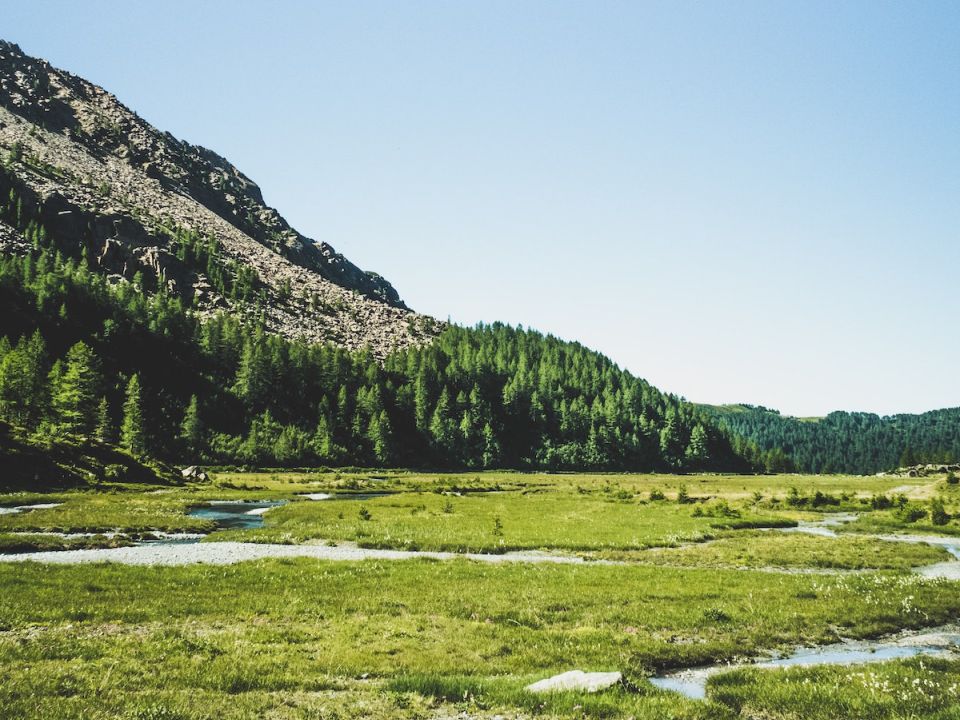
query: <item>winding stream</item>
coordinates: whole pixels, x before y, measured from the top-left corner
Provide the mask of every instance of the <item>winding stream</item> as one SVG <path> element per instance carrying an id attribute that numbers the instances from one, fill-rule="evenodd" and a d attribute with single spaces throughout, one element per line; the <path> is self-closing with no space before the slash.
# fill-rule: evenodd
<path id="1" fill-rule="evenodd" d="M 31 561 L 61 563 L 94 563 L 111 562 L 140 565 L 178 565 L 196 563 L 227 564 L 251 560 L 282 557 L 307 557 L 333 561 L 396 560 L 419 558 L 446 560 L 459 558 L 492 563 L 512 562 L 578 564 L 608 564 L 567 554 L 534 551 L 493 554 L 437 552 L 359 548 L 354 543 L 294 545 L 224 542 L 199 543 L 203 535 L 155 533 L 157 539 L 129 547 L 21 553 L 0 556 L 2 562 Z M 650 678 L 652 685 L 697 699 L 705 698 L 708 678 L 716 674 L 747 667 L 764 668 L 865 663 L 924 655 L 944 655 L 960 651 L 960 628 L 952 626 L 931 631 L 909 632 L 874 641 L 847 642 L 824 646 L 799 648 L 786 656 L 761 658 L 738 663 L 684 668 Z M 188 511 L 190 516 L 214 520 L 219 528 L 244 529 L 263 527 L 265 513 L 287 501 L 213 501 Z M 902 534 L 860 536 L 895 542 L 932 544 L 943 547 L 956 559 L 914 569 L 924 577 L 960 580 L 960 538 Z M 840 537 L 837 528 L 856 519 L 856 514 L 834 513 L 814 522 L 802 522 L 796 527 L 771 530 L 778 532 L 797 532 L 832 538 Z M 318 501 L 341 499 L 361 500 L 379 496 L 386 493 L 312 493 L 303 495 L 304 499 Z M 53 504 L 0 508 L 7 513 L 54 506 Z"/>
<path id="2" fill-rule="evenodd" d="M 251 529 L 263 527 L 264 514 L 271 509 L 283 505 L 286 501 L 210 501 L 206 505 L 195 507 L 188 511 L 189 516 L 212 520 L 217 524 L 218 529 Z"/>
<path id="3" fill-rule="evenodd" d="M 706 666 L 678 670 L 650 678 L 650 682 L 658 688 L 674 691 L 694 699 L 706 698 L 706 685 L 709 678 L 718 674 L 744 668 L 757 668 L 762 669 L 827 665 L 843 665 L 868 663 L 926 655 L 948 655 L 960 650 L 960 628 L 952 625 L 931 630 L 901 633 L 895 636 L 873 641 L 848 642 L 816 647 L 802 647 L 787 655 L 737 663 Z"/>

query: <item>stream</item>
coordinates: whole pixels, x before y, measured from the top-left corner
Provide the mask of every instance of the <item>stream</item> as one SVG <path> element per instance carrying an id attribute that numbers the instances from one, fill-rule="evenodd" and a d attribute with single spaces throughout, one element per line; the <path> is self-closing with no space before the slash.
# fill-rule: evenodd
<path id="1" fill-rule="evenodd" d="M 219 529 L 253 529 L 263 527 L 265 513 L 271 509 L 283 505 L 286 501 L 211 501 L 205 505 L 192 508 L 187 514 L 192 517 L 202 518 L 214 521 Z"/>
<path id="2" fill-rule="evenodd" d="M 224 564 L 275 557 L 309 557 L 325 560 L 355 561 L 368 559 L 387 560 L 426 558 L 445 560 L 461 558 L 485 562 L 561 563 L 566 564 L 601 563 L 566 554 L 534 551 L 505 553 L 497 555 L 359 548 L 354 543 L 294 545 L 224 542 L 201 543 L 202 535 L 154 533 L 158 538 L 129 547 L 38 552 L 0 555 L 0 562 L 29 561 L 64 563 L 111 562 L 140 565 L 178 565 L 196 563 Z M 960 628 L 952 626 L 918 632 L 908 632 L 875 641 L 847 642 L 818 647 L 802 647 L 787 655 L 753 659 L 737 663 L 679 669 L 650 678 L 652 685 L 697 699 L 705 698 L 707 679 L 716 674 L 746 667 L 763 668 L 864 663 L 926 655 L 943 655 L 960 651 Z M 219 529 L 251 529 L 263 527 L 265 513 L 287 502 L 282 501 L 213 501 L 189 510 L 189 516 L 213 520 Z M 924 577 L 960 580 L 960 538 L 903 534 L 865 535 L 891 542 L 927 543 L 944 547 L 956 559 L 917 568 L 913 571 Z M 837 528 L 856 519 L 856 515 L 836 512 L 817 521 L 803 521 L 796 527 L 770 530 L 774 532 L 796 532 L 834 538 L 840 537 Z M 318 493 L 300 496 L 312 502 L 337 499 L 364 500 L 388 493 Z M 0 509 L 6 513 L 45 508 L 48 504 Z"/>
<path id="3" fill-rule="evenodd" d="M 905 633 L 876 641 L 847 642 L 817 647 L 802 647 L 783 657 L 760 658 L 739 663 L 693 667 L 677 670 L 650 678 L 651 683 L 661 689 L 674 691 L 694 699 L 705 699 L 707 681 L 713 675 L 738 669 L 750 667 L 766 669 L 796 666 L 839 665 L 876 662 L 925 655 L 943 655 L 960 650 L 960 628 L 952 627 Z M 913 572 L 925 577 L 960 580 L 960 538 L 903 534 L 873 534 L 864 536 L 891 542 L 924 543 L 943 547 L 956 559 L 917 568 Z M 801 521 L 796 527 L 772 529 L 776 532 L 802 533 L 831 538 L 841 537 L 836 528 L 855 520 L 858 515 L 851 513 L 832 513 L 817 521 Z"/>
<path id="4" fill-rule="evenodd" d="M 33 510 L 48 509 L 56 507 L 63 503 L 40 503 L 38 504 L 25 505 L 9 507 L 0 507 L 0 515 L 21 513 Z"/>
<path id="5" fill-rule="evenodd" d="M 783 657 L 763 658 L 737 663 L 703 666 L 678 670 L 650 678 L 650 682 L 659 688 L 676 692 L 693 699 L 704 699 L 706 695 L 706 683 L 711 676 L 743 668 L 756 668 L 763 669 L 827 665 L 842 665 L 868 663 L 926 655 L 947 655 L 960 651 L 960 628 L 952 625 L 936 629 L 901 633 L 895 636 L 872 641 L 845 642 L 817 647 L 802 647 Z"/>

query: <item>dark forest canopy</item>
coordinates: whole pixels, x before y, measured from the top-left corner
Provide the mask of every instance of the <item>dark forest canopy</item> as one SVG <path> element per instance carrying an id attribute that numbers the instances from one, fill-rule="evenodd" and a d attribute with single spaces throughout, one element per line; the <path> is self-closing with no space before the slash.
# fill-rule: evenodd
<path id="1" fill-rule="evenodd" d="M 75 240 L 49 237 L 44 228 L 24 212 L 15 187 L 0 202 L 0 221 L 17 230 L 33 247 L 28 253 L 0 255 L 0 419 L 37 438 L 91 438 L 125 447 L 131 454 L 175 462 L 291 466 L 347 464 L 414 467 L 597 470 L 873 472 L 911 462 L 952 460 L 960 456 L 960 409 L 882 418 L 869 414 L 835 413 L 815 423 L 748 406 L 700 407 L 665 394 L 582 345 L 500 324 L 448 328 L 431 344 L 396 352 L 380 363 L 368 353 L 284 339 L 227 314 L 203 318 L 149 279 L 109 280 Z M 253 281 L 236 266 L 224 264 L 197 239 L 178 235 L 180 245 L 226 292 L 253 311 L 265 300 L 252 292 Z"/>
<path id="2" fill-rule="evenodd" d="M 936 410 L 920 414 L 899 414 L 890 416 L 853 412 L 833 412 L 823 418 L 803 419 L 783 415 L 762 407 L 735 405 L 701 407 L 734 434 L 745 438 L 765 452 L 781 448 L 797 471 L 820 473 L 871 473 L 919 463 L 952 463 L 960 459 L 960 408 Z"/>
<path id="3" fill-rule="evenodd" d="M 131 452 L 169 460 L 264 465 L 352 464 L 437 467 L 644 470 L 749 470 L 760 457 L 741 442 L 736 446 L 692 405 L 663 393 L 579 344 L 500 324 L 449 328 L 432 344 L 394 353 L 381 364 L 368 353 L 283 339 L 224 314 L 203 320 L 161 289 L 151 292 L 139 282 L 110 282 L 83 258 L 67 258 L 35 227 L 24 230 L 36 247 L 29 255 L 0 257 L 0 417 L 32 434 L 89 437 L 120 444 Z"/>

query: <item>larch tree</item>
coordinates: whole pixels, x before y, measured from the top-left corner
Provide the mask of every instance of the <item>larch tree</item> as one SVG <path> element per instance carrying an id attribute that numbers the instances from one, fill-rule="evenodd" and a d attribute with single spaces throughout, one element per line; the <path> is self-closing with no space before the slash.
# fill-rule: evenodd
<path id="1" fill-rule="evenodd" d="M 192 395 L 184 415 L 180 428 L 180 437 L 189 453 L 194 456 L 200 453 L 203 449 L 204 431 L 202 422 L 200 416 L 198 399 L 196 395 Z"/>
<path id="2" fill-rule="evenodd" d="M 128 383 L 123 408 L 123 418 L 121 428 L 121 445 L 132 454 L 138 458 L 146 454 L 146 439 L 144 427 L 143 409 L 140 383 L 138 375 L 134 374 Z"/>
<path id="3" fill-rule="evenodd" d="M 68 352 L 60 374 L 56 377 L 52 390 L 52 402 L 56 423 L 61 431 L 71 435 L 91 434 L 95 430 L 99 403 L 99 391 L 102 383 L 99 360 L 90 347 L 81 341 L 71 347 Z"/>

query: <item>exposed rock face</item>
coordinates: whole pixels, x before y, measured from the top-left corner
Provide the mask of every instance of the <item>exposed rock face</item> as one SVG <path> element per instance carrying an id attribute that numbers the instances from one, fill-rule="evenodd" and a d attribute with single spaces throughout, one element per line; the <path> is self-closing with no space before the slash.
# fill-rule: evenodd
<path id="1" fill-rule="evenodd" d="M 202 269 L 183 263 L 171 249 L 170 229 L 188 230 L 215 241 L 223 258 L 256 271 L 256 292 L 264 294 L 267 329 L 291 337 L 329 341 L 351 348 L 369 347 L 379 357 L 398 347 L 430 341 L 439 327 L 431 318 L 409 312 L 390 283 L 375 273 L 362 271 L 327 244 L 315 242 L 292 229 L 274 209 L 265 205 L 259 187 L 222 157 L 209 150 L 183 142 L 152 127 L 102 88 L 22 53 L 16 45 L 0 40 L 0 150 L 6 158 L 8 177 L 0 177 L 0 192 L 8 195 L 12 182 L 23 199 L 24 213 L 37 219 L 65 250 L 82 244 L 105 271 L 130 279 L 140 271 L 208 311 L 229 307 L 237 313 L 253 313 L 253 309 L 217 294 Z M 7 226 L 0 233 L 0 251 L 23 247 L 23 236 Z"/>

